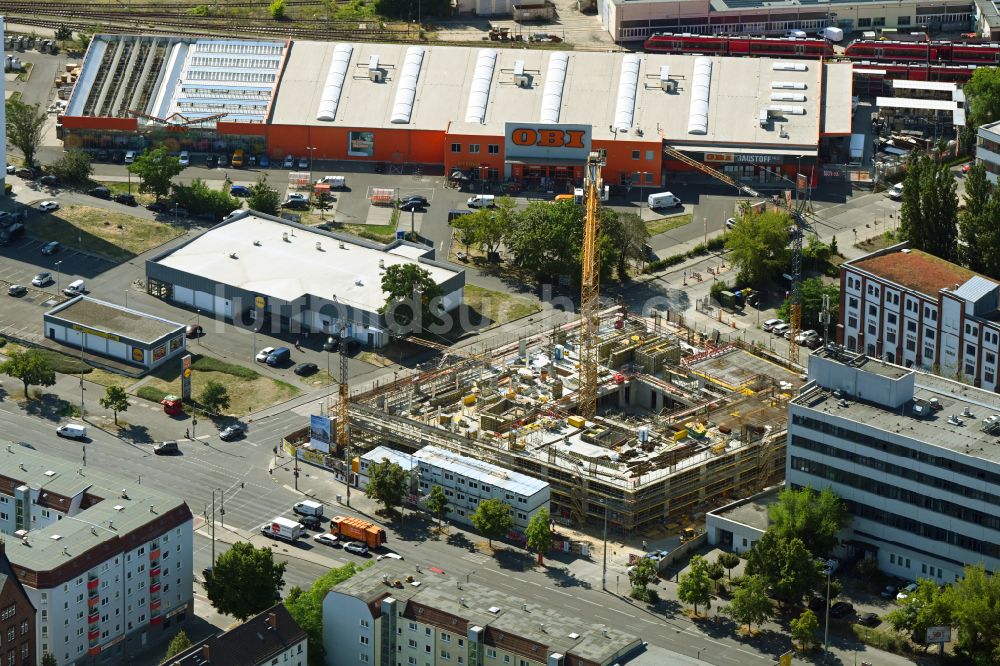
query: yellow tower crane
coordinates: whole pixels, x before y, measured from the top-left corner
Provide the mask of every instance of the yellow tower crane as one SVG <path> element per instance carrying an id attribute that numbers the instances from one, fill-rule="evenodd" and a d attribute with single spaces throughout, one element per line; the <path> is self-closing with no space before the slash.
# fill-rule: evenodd
<path id="1" fill-rule="evenodd" d="M 579 414 L 587 419 L 595 417 L 597 406 L 598 353 L 600 266 L 600 255 L 598 247 L 598 239 L 600 227 L 600 194 L 603 190 L 601 171 L 606 162 L 606 151 L 601 150 L 590 153 L 587 160 L 584 197 L 585 213 L 582 259 L 580 381 L 578 408 Z"/>

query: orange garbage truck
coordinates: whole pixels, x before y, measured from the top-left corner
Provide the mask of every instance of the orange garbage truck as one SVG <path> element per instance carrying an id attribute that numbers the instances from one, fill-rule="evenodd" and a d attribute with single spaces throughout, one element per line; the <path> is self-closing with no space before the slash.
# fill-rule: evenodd
<path id="1" fill-rule="evenodd" d="M 340 537 L 365 543 L 369 548 L 376 548 L 386 542 L 386 534 L 384 529 L 372 523 L 353 517 L 334 516 L 331 520 L 330 532 Z"/>

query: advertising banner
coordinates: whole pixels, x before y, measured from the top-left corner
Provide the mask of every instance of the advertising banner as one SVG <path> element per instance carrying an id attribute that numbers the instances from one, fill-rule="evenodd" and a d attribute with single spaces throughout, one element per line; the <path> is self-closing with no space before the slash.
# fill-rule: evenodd
<path id="1" fill-rule="evenodd" d="M 374 157 L 374 132 L 368 131 L 351 131 L 349 134 L 349 141 L 348 154 L 351 156 L 368 157 Z"/>
<path id="2" fill-rule="evenodd" d="M 329 454 L 331 430 L 331 418 L 320 415 L 311 415 L 310 422 L 310 447 L 314 450 Z"/>

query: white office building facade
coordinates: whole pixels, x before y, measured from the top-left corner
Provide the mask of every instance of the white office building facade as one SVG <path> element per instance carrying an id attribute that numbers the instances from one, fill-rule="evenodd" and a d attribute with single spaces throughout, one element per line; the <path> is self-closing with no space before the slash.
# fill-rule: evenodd
<path id="1" fill-rule="evenodd" d="M 909 580 L 927 578 L 943 584 L 957 579 L 966 564 L 983 564 L 988 571 L 1000 571 L 1000 454 L 995 441 L 1000 429 L 993 426 L 993 415 L 1000 414 L 1000 397 L 950 380 L 861 357 L 826 354 L 810 356 L 809 382 L 789 405 L 786 477 L 791 487 L 831 488 L 845 501 L 853 518 L 842 539 L 843 556 L 862 555 L 876 558 L 882 571 Z"/>
<path id="2" fill-rule="evenodd" d="M 470 515 L 475 512 L 480 502 L 489 499 L 498 499 L 512 506 L 513 530 L 523 533 L 531 519 L 541 510 L 550 508 L 550 489 L 548 483 L 495 465 L 457 454 L 437 446 L 429 445 L 413 454 L 419 465 L 419 491 L 421 496 L 426 496 L 434 485 L 442 486 L 449 504 L 448 518 L 457 522 L 471 525 Z"/>

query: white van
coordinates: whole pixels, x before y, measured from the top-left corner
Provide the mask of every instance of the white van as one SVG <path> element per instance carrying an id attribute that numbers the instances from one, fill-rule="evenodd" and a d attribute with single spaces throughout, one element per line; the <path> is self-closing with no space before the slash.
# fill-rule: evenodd
<path id="1" fill-rule="evenodd" d="M 56 434 L 59 436 L 74 439 L 82 439 L 86 437 L 86 427 L 78 424 L 69 423 L 61 425 L 56 428 Z"/>
<path id="2" fill-rule="evenodd" d="M 890 199 L 897 200 L 901 200 L 903 193 L 903 183 L 897 183 L 888 190 L 887 194 Z"/>
<path id="3" fill-rule="evenodd" d="M 682 205 L 681 200 L 670 192 L 662 192 L 648 195 L 647 203 L 650 209 L 678 207 Z"/>
<path id="4" fill-rule="evenodd" d="M 321 178 L 316 181 L 316 185 L 326 184 L 332 189 L 342 189 L 346 188 L 346 178 L 343 176 L 333 175 L 329 175 Z"/>
<path id="5" fill-rule="evenodd" d="M 85 285 L 85 280 L 79 279 L 70 283 L 63 291 L 64 295 L 72 298 L 73 297 L 84 294 L 86 290 Z"/>
<path id="6" fill-rule="evenodd" d="M 495 206 L 495 195 L 483 195 L 476 195 L 469 198 L 467 202 L 468 207 L 473 208 L 484 208 L 482 207 L 490 208 Z"/>

